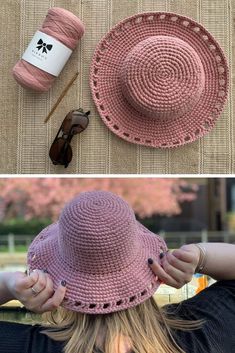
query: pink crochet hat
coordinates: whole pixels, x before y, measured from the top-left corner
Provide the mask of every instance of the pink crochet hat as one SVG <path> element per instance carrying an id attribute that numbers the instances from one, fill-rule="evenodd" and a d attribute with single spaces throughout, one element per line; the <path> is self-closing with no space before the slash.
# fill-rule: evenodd
<path id="1" fill-rule="evenodd" d="M 95 50 L 90 73 L 90 84 L 93 98 L 101 117 L 106 125 L 118 136 L 130 142 L 155 147 L 176 147 L 194 141 L 212 129 L 224 106 L 228 91 L 228 68 L 225 56 L 219 45 L 210 33 L 200 24 L 189 18 L 172 13 L 151 12 L 138 14 L 120 22 L 104 36 Z"/>
<path id="2" fill-rule="evenodd" d="M 87 313 L 109 313 L 135 306 L 153 295 L 160 284 L 147 264 L 147 260 L 150 256 L 158 262 L 160 252 L 167 249 L 165 242 L 158 236 L 152 233 L 137 221 L 133 211 L 123 199 L 109 192 L 96 191 L 82 193 L 65 206 L 57 223 L 53 224 L 46 228 L 37 236 L 29 247 L 28 256 L 29 269 L 47 269 L 54 283 L 56 289 L 62 279 L 67 281 L 67 290 L 62 306 L 71 310 Z"/>

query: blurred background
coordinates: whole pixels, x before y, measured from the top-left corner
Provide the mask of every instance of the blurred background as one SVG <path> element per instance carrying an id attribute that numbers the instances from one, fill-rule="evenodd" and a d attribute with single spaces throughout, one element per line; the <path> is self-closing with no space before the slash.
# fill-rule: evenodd
<path id="1" fill-rule="evenodd" d="M 177 248 L 186 243 L 199 242 L 226 242 L 235 243 L 235 178 L 51 178 L 0 178 L 0 271 L 26 270 L 26 254 L 28 246 L 34 237 L 46 226 L 52 222 L 57 220 L 64 203 L 82 191 L 95 190 L 109 190 L 123 197 L 134 209 L 137 219 L 151 230 L 161 235 L 166 241 L 170 249 Z M 191 283 L 179 290 L 162 285 L 158 291 L 156 297 L 162 304 L 175 301 L 179 301 L 195 294 L 211 283 L 211 279 L 197 274 Z M 9 308 L 0 309 L 0 318 L 16 317 L 17 313 Z M 20 303 L 12 302 L 7 304 L 14 307 Z"/>

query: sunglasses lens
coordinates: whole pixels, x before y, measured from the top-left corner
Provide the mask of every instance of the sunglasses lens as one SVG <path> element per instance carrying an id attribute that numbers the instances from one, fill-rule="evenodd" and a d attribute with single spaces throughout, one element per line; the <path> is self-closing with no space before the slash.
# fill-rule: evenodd
<path id="1" fill-rule="evenodd" d="M 62 124 L 62 128 L 63 132 L 68 134 L 70 133 L 74 135 L 79 133 L 86 129 L 89 123 L 89 121 L 88 116 L 83 113 L 82 113 L 77 110 L 73 110 L 75 111 L 71 111 L 65 118 Z"/>
<path id="2" fill-rule="evenodd" d="M 54 165 L 55 164 L 65 165 L 66 168 L 71 161 L 72 157 L 72 150 L 70 144 L 65 140 L 61 138 L 59 138 L 55 140 L 51 146 L 49 153 L 49 155 Z"/>
<path id="3" fill-rule="evenodd" d="M 89 121 L 88 115 L 91 113 L 89 111 L 85 113 L 82 109 L 74 110 L 68 113 L 63 121 L 54 141 L 51 146 L 49 153 L 49 156 L 54 164 L 64 165 L 66 168 L 70 162 L 72 158 L 72 149 L 70 145 L 73 135 L 77 134 L 81 132 L 87 128 Z"/>

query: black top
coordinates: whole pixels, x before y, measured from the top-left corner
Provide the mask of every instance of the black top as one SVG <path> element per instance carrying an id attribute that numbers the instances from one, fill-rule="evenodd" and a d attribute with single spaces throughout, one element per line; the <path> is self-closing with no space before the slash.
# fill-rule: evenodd
<path id="1" fill-rule="evenodd" d="M 205 319 L 206 321 L 202 328 L 188 332 L 179 331 L 175 331 L 173 335 L 180 347 L 188 353 L 235 353 L 235 280 L 233 281 L 220 281 L 207 288 L 194 297 L 177 304 L 168 305 L 170 314 L 186 320 Z M 38 325 L 33 326 L 0 321 L 0 353 L 61 353 L 64 345 L 60 342 L 56 342 L 41 333 L 42 327 Z"/>
<path id="2" fill-rule="evenodd" d="M 235 280 L 231 281 L 220 281 L 205 289 L 195 296 L 178 304 L 171 305 L 170 308 L 174 314 L 182 318 L 191 320 L 204 319 L 206 320 L 201 329 L 194 330 L 190 332 L 176 331 L 174 335 L 175 339 L 181 348 L 185 350 L 188 353 L 235 353 Z"/>

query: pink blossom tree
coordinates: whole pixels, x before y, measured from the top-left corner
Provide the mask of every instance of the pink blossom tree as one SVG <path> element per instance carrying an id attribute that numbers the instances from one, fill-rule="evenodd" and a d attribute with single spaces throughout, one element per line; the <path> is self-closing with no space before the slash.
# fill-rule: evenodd
<path id="1" fill-rule="evenodd" d="M 181 213 L 180 203 L 187 201 L 193 201 L 197 196 L 197 186 L 189 184 L 186 180 L 174 178 L 8 178 L 0 179 L 0 207 L 1 219 L 7 219 L 21 216 L 27 219 L 48 217 L 53 219 L 57 218 L 65 202 L 73 197 L 83 191 L 98 190 L 106 190 L 114 192 L 124 198 L 133 208 L 136 213 L 140 218 L 149 217 L 154 214 L 165 215 L 173 215 Z"/>

